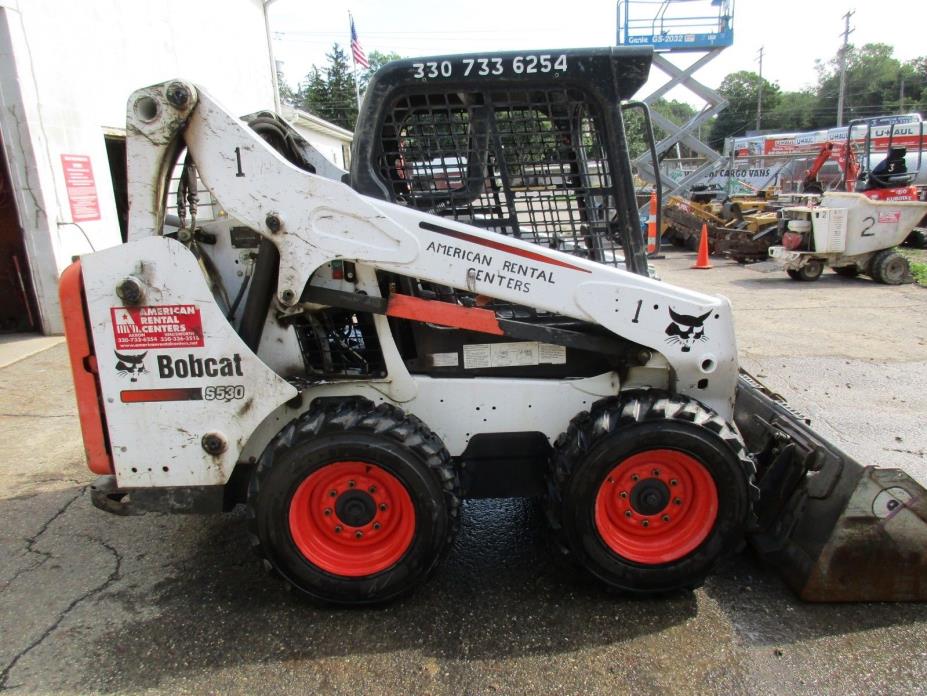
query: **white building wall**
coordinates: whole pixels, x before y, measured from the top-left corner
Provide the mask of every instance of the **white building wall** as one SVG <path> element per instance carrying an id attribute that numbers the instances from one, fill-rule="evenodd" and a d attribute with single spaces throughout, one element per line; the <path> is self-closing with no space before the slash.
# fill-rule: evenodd
<path id="1" fill-rule="evenodd" d="M 0 0 L 0 129 L 11 174 L 44 331 L 57 334 L 63 330 L 57 301 L 57 277 L 74 256 L 120 243 L 120 234 L 102 128 L 124 128 L 127 97 L 137 88 L 179 77 L 201 85 L 237 114 L 273 108 L 273 87 L 261 0 Z M 61 161 L 61 154 L 89 155 L 97 188 L 101 219 L 73 225 Z"/>
<path id="2" fill-rule="evenodd" d="M 347 145 L 350 148 L 350 141 L 327 134 L 304 126 L 297 122 L 291 124 L 301 135 L 327 159 L 340 168 L 346 169 L 343 146 Z"/>

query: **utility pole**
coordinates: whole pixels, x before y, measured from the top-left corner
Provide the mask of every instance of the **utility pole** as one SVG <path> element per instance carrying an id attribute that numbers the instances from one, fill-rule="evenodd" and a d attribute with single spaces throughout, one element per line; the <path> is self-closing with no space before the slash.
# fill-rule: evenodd
<path id="1" fill-rule="evenodd" d="M 843 17 L 845 20 L 845 28 L 842 34 L 843 38 L 843 44 L 840 53 L 840 77 L 838 101 L 837 116 L 837 127 L 843 126 L 843 117 L 846 82 L 846 71 L 848 43 L 849 34 L 854 30 L 850 28 L 850 19 L 855 12 L 850 9 Z"/>
<path id="2" fill-rule="evenodd" d="M 899 113 L 902 114 L 904 113 L 904 100 L 905 78 L 902 73 L 900 80 L 900 86 L 899 109 Z"/>
<path id="3" fill-rule="evenodd" d="M 262 5 L 265 26 L 266 40 L 271 73 L 271 83 L 273 91 L 274 108 L 276 113 L 280 114 L 281 110 L 280 90 L 277 72 L 277 63 L 274 57 L 270 22 L 268 12 L 268 7 L 276 0 L 263 0 Z"/>
<path id="4" fill-rule="evenodd" d="M 758 132 L 761 128 L 762 105 L 763 87 L 763 64 L 764 48 L 762 45 L 758 51 L 759 71 L 759 79 L 757 95 L 756 129 Z"/>

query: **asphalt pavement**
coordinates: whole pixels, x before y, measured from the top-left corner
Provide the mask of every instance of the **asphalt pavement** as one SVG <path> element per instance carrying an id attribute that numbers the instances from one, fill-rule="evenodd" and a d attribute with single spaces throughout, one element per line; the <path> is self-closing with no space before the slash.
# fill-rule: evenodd
<path id="1" fill-rule="evenodd" d="M 645 601 L 618 596 L 550 562 L 539 507 L 532 500 L 476 501 L 464 505 L 462 529 L 450 555 L 429 583 L 407 598 L 379 609 L 341 610 L 315 607 L 264 574 L 246 543 L 244 515 L 114 517 L 91 507 L 87 486 L 94 476 L 85 469 L 65 347 L 60 344 L 0 369 L 0 438 L 7 452 L 0 477 L 0 689 L 20 694 L 350 693 L 355 694 L 818 694 L 925 693 L 927 681 L 927 604 L 810 605 L 796 600 L 775 574 L 746 553 L 729 561 L 699 590 Z M 827 274 L 816 284 L 800 284 L 767 269 L 716 261 L 713 271 L 689 271 L 693 255 L 674 253 L 656 264 L 665 279 L 732 298 L 743 364 L 813 418 L 815 427 L 863 462 L 900 467 L 927 483 L 923 421 L 927 405 L 927 291 L 911 286 L 892 288 Z"/>

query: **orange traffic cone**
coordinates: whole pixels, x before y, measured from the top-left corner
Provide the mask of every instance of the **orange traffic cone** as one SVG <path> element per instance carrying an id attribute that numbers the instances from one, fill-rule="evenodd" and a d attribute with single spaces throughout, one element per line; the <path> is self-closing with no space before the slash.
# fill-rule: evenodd
<path id="1" fill-rule="evenodd" d="M 657 250 L 657 231 L 656 227 L 657 207 L 657 198 L 655 190 L 651 195 L 649 205 L 649 214 L 647 226 L 647 255 L 654 255 Z"/>
<path id="2" fill-rule="evenodd" d="M 697 269 L 708 269 L 713 268 L 709 261 L 708 236 L 707 224 L 703 223 L 701 231 L 699 246 L 697 254 L 696 263 L 690 268 Z"/>

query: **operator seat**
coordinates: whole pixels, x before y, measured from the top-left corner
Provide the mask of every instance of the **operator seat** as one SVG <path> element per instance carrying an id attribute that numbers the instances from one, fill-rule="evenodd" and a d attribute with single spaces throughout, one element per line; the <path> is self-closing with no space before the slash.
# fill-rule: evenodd
<path id="1" fill-rule="evenodd" d="M 916 173 L 909 173 L 906 164 L 906 147 L 893 147 L 889 151 L 885 159 L 876 165 L 866 177 L 861 179 L 856 191 L 864 191 L 876 189 L 894 188 L 912 185 Z"/>

